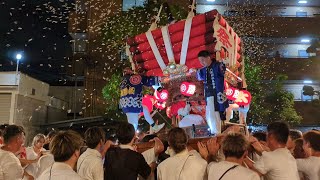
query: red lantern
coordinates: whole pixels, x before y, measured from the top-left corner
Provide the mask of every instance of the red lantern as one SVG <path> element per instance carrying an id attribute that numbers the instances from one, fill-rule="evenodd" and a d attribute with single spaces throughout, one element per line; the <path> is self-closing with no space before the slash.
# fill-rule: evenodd
<path id="1" fill-rule="evenodd" d="M 183 95 L 191 97 L 189 96 L 191 96 L 195 93 L 196 89 L 196 85 L 192 83 L 187 82 L 183 82 L 180 86 L 180 91 Z"/>
<path id="2" fill-rule="evenodd" d="M 243 106 L 249 105 L 251 102 L 252 97 L 249 91 L 243 90 L 242 89 L 239 93 L 239 94 L 236 100 L 235 101 L 236 104 Z"/>
<path id="3" fill-rule="evenodd" d="M 155 90 L 154 95 L 156 99 L 160 102 L 163 102 L 167 100 L 169 95 L 169 92 L 167 90 L 163 90 L 159 91 Z"/>
<path id="4" fill-rule="evenodd" d="M 230 87 L 226 89 L 226 93 L 227 99 L 235 101 L 233 100 L 236 100 L 238 98 L 240 91 L 238 89 L 231 87 Z"/>

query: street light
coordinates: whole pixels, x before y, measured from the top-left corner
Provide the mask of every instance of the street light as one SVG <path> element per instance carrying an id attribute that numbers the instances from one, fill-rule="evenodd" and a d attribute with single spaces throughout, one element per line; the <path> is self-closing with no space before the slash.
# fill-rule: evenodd
<path id="1" fill-rule="evenodd" d="M 18 73 L 19 63 L 22 58 L 22 54 L 21 53 L 17 53 L 15 57 L 17 61 L 16 72 L 16 76 L 15 80 L 16 80 L 15 84 L 18 85 Z"/>
<path id="2" fill-rule="evenodd" d="M 19 60 L 22 58 L 22 54 L 21 53 L 17 53 L 19 54 L 16 54 L 16 59 Z"/>

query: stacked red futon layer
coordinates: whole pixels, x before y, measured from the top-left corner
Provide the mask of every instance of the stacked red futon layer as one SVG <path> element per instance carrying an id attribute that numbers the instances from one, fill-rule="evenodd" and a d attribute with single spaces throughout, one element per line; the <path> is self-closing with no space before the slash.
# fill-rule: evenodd
<path id="1" fill-rule="evenodd" d="M 186 65 L 190 68 L 200 68 L 201 65 L 197 59 L 197 55 L 199 51 L 203 50 L 207 50 L 211 52 L 213 57 L 215 57 L 214 51 L 215 45 L 215 39 L 213 36 L 214 29 L 213 28 L 213 22 L 218 12 L 215 10 L 193 17 L 191 28 L 189 42 L 188 47 L 188 51 L 186 59 Z M 136 68 L 141 68 L 146 70 L 146 75 L 153 76 L 161 76 L 163 75 L 158 63 L 148 41 L 145 33 L 136 36 L 128 39 L 127 42 L 130 47 L 130 51 L 133 56 L 133 60 L 136 64 Z M 185 24 L 185 20 L 183 20 L 168 26 L 168 29 L 173 51 L 174 55 L 175 62 L 180 65 L 180 56 L 182 44 L 184 30 Z M 151 32 L 155 41 L 159 51 L 166 65 L 169 63 L 162 35 L 161 28 L 156 29 Z"/>

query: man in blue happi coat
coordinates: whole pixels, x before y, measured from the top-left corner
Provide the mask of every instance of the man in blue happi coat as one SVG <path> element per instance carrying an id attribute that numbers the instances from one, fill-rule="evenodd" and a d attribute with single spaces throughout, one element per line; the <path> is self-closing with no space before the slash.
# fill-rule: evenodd
<path id="1" fill-rule="evenodd" d="M 149 77 L 138 74 L 134 74 L 130 67 L 124 68 L 122 81 L 120 85 L 121 94 L 120 101 L 120 105 L 123 111 L 127 116 L 128 122 L 134 126 L 136 131 L 138 127 L 139 113 L 143 112 L 145 118 L 152 128 L 152 132 L 156 133 L 164 127 L 164 123 L 159 125 L 156 124 L 152 118 L 148 109 L 146 106 L 142 105 L 142 100 L 143 96 L 142 92 L 143 90 L 143 86 L 147 86 L 158 85 L 159 81 L 158 77 L 151 76 Z"/>
<path id="2" fill-rule="evenodd" d="M 224 93 L 224 76 L 226 68 L 224 63 L 216 61 L 215 59 L 211 59 L 210 54 L 208 51 L 205 50 L 198 53 L 198 58 L 200 62 L 204 67 L 197 71 L 197 79 L 203 81 L 204 81 L 204 91 L 206 102 L 206 119 L 209 126 L 212 134 L 216 134 L 221 133 L 221 120 L 225 120 L 225 111 L 228 106 L 228 102 L 226 97 Z"/>

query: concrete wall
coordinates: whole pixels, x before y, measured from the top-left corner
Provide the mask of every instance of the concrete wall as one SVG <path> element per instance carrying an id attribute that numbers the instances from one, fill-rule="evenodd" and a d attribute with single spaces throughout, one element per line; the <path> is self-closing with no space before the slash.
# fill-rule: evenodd
<path id="1" fill-rule="evenodd" d="M 16 105 L 14 119 L 14 124 L 20 125 L 24 127 L 25 128 L 26 136 L 26 141 L 28 145 L 30 144 L 34 135 L 40 132 L 42 132 L 40 128 L 40 124 L 42 124 L 46 121 L 47 117 L 47 109 L 46 102 L 26 96 L 22 95 L 16 95 L 17 102 Z"/>
<path id="2" fill-rule="evenodd" d="M 46 123 L 51 123 L 56 122 L 63 121 L 68 119 L 67 114 L 67 110 L 59 109 L 54 107 L 48 106 L 47 109 L 47 114 L 48 114 L 47 118 Z"/>
<path id="3" fill-rule="evenodd" d="M 38 100 L 46 102 L 50 99 L 48 99 L 49 88 L 49 84 L 43 82 L 35 79 L 24 74 L 21 74 L 20 76 L 19 89 L 19 94 L 24 96 L 27 97 L 33 98 Z M 33 93 L 34 91 L 34 95 Z"/>
<path id="4" fill-rule="evenodd" d="M 3 86 L 9 86 L 16 85 L 16 78 L 20 79 L 19 78 L 19 74 L 18 77 L 15 72 L 0 72 L 0 85 Z"/>
<path id="5" fill-rule="evenodd" d="M 31 142 L 34 135 L 42 131 L 40 125 L 51 122 L 61 121 L 67 119 L 67 113 L 78 112 L 82 111 L 83 97 L 83 88 L 77 88 L 76 99 L 76 111 L 72 106 L 75 95 L 74 91 L 74 87 L 55 86 L 51 87 L 48 84 L 35 79 L 24 74 L 20 74 L 18 77 L 18 87 L 16 84 L 16 76 L 15 72 L 0 72 L 0 93 L 5 94 L 11 94 L 10 120 L 1 121 L 1 123 L 5 123 L 21 125 L 25 128 L 27 136 L 27 145 Z"/>
<path id="6" fill-rule="evenodd" d="M 10 117 L 7 123 L 12 124 L 20 124 L 26 119 L 30 118 L 30 122 L 31 122 L 34 110 L 39 108 L 46 109 L 46 105 L 45 105 L 48 100 L 48 96 L 49 85 L 26 75 L 21 73 L 19 73 L 17 77 L 16 72 L 0 72 L 0 93 L 11 93 L 11 100 Z M 46 116 L 42 116 L 40 120 L 36 118 L 37 124 L 42 121 L 45 120 Z M 36 113 L 34 117 L 38 117 L 37 113 Z M 34 103 L 35 100 L 38 103 Z"/>
<path id="7" fill-rule="evenodd" d="M 52 100 L 52 101 L 51 105 L 56 108 L 61 109 L 67 110 L 70 113 L 76 112 L 77 113 L 81 111 L 84 103 L 83 102 L 84 93 L 84 89 L 83 87 L 79 87 L 63 86 L 51 86 L 50 88 L 49 95 Z M 53 102 L 54 104 L 55 102 L 57 106 L 53 106 Z M 60 99 L 60 103 L 59 101 Z"/>

